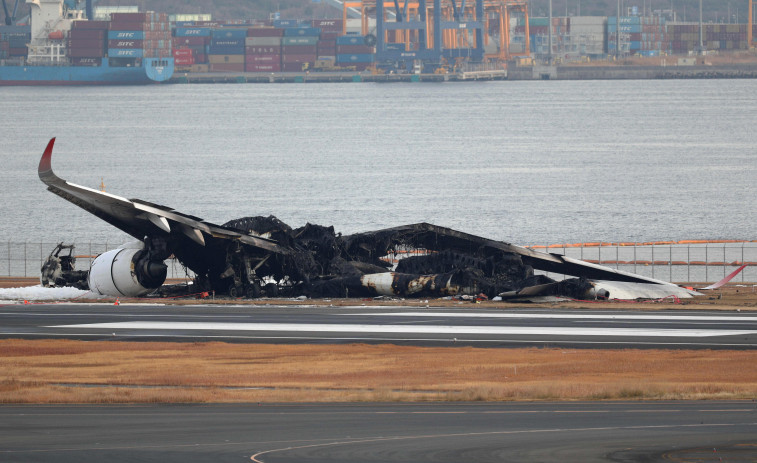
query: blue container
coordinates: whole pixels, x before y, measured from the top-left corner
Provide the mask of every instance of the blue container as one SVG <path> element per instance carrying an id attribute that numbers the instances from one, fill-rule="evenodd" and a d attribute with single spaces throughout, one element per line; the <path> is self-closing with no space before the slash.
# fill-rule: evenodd
<path id="1" fill-rule="evenodd" d="M 211 35 L 211 29 L 208 27 L 193 27 L 189 28 L 176 28 L 174 36 L 179 37 L 189 37 L 194 36 L 207 37 Z"/>
<path id="2" fill-rule="evenodd" d="M 273 26 L 277 28 L 283 28 L 296 27 L 299 23 L 299 21 L 295 19 L 278 19 L 273 21 Z"/>
<path id="3" fill-rule="evenodd" d="M 284 29 L 284 36 L 287 37 L 303 36 L 312 37 L 316 37 L 320 36 L 321 32 L 321 28 L 305 27 L 301 27 L 297 28 L 288 28 Z"/>
<path id="4" fill-rule="evenodd" d="M 214 39 L 218 38 L 229 39 L 242 39 L 246 38 L 247 34 L 247 29 L 212 29 L 211 35 Z"/>
<path id="5" fill-rule="evenodd" d="M 212 38 L 210 42 L 210 46 L 225 47 L 245 47 L 245 39 L 243 38 L 239 39 L 239 38 L 228 39 L 224 38 Z"/>
<path id="6" fill-rule="evenodd" d="M 245 54 L 245 49 L 244 45 L 240 46 L 215 46 L 211 45 L 208 49 L 208 54 L 215 55 L 236 55 Z"/>
<path id="7" fill-rule="evenodd" d="M 338 54 L 336 57 L 336 63 L 370 63 L 374 61 L 374 54 Z"/>
<path id="8" fill-rule="evenodd" d="M 111 40 L 121 39 L 142 40 L 145 38 L 145 31 L 108 31 L 108 39 Z"/>
<path id="9" fill-rule="evenodd" d="M 406 51 L 406 44 L 402 43 L 387 43 L 385 44 L 387 52 L 388 51 Z"/>
<path id="10" fill-rule="evenodd" d="M 620 22 L 621 26 L 624 25 L 636 25 L 641 24 L 641 18 L 637 16 L 620 16 Z M 608 25 L 613 25 L 617 24 L 617 17 L 611 16 L 607 18 L 608 20 Z"/>
<path id="11" fill-rule="evenodd" d="M 194 21 L 176 21 L 174 25 L 178 28 L 181 27 L 181 28 L 194 26 Z"/>
<path id="12" fill-rule="evenodd" d="M 113 58 L 143 58 L 143 49 L 108 49 L 108 57 Z"/>
<path id="13" fill-rule="evenodd" d="M 642 43 L 638 41 L 631 41 L 630 44 L 630 50 L 638 50 L 642 49 Z"/>
<path id="14" fill-rule="evenodd" d="M 340 36 L 336 38 L 336 45 L 365 45 L 365 37 L 361 35 L 347 35 L 345 36 Z"/>

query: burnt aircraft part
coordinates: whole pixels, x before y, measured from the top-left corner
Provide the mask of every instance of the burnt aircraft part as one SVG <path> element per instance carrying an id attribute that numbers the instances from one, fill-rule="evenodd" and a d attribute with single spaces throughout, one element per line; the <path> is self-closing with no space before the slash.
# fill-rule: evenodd
<path id="1" fill-rule="evenodd" d="M 51 139 L 38 166 L 38 176 L 51 192 L 82 208 L 141 241 L 147 254 L 141 267 L 146 275 L 159 275 L 161 268 L 152 264 L 171 254 L 196 275 L 196 290 L 251 297 L 261 294 L 341 296 L 371 294 L 379 287 L 397 296 L 419 296 L 484 292 L 489 298 L 501 292 L 524 290 L 536 270 L 597 280 L 654 285 L 671 285 L 665 282 L 553 254 L 548 254 L 426 223 L 421 223 L 344 236 L 335 232 L 334 228 L 310 224 L 295 230 L 275 217 L 247 217 L 217 225 L 161 205 L 135 199 L 128 199 L 70 183 L 57 176 L 52 170 L 51 159 L 55 139 Z M 387 259 L 408 251 L 417 251 L 428 256 L 402 262 L 398 272 L 391 272 L 392 264 Z M 125 281 L 132 277 L 130 269 L 120 268 L 116 276 Z"/>
<path id="2" fill-rule="evenodd" d="M 41 275 L 40 282 L 43 287 L 56 287 L 71 286 L 85 290 L 89 289 L 87 282 L 87 277 L 88 271 L 75 270 L 76 258 L 74 254 L 75 245 L 64 245 L 61 241 L 52 251 L 41 267 Z"/>

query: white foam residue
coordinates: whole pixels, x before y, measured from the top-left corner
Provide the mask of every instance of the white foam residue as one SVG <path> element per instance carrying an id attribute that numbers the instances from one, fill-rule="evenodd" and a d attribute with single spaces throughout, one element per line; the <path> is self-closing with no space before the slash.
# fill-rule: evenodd
<path id="1" fill-rule="evenodd" d="M 0 301 L 8 302 L 27 301 L 60 300 L 78 298 L 87 295 L 87 297 L 97 297 L 88 290 L 82 290 L 72 287 L 47 288 L 37 284 L 37 286 L 33 286 L 13 288 L 0 288 Z"/>

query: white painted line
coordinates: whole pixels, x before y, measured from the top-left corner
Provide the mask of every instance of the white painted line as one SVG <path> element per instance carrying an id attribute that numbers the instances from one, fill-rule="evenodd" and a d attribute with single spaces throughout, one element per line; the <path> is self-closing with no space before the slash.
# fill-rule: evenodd
<path id="1" fill-rule="evenodd" d="M 170 330 L 244 331 L 283 332 L 320 332 L 343 333 L 384 333 L 407 334 L 411 333 L 430 334 L 463 335 L 555 335 L 559 336 L 668 337 L 707 337 L 757 334 L 757 331 L 747 330 L 663 329 L 618 328 L 548 327 L 501 327 L 479 326 L 452 326 L 434 325 L 430 326 L 347 324 L 243 323 L 166 322 L 132 321 L 123 322 L 64 325 L 48 326 L 48 328 L 84 328 Z"/>
<path id="2" fill-rule="evenodd" d="M 344 315 L 371 316 L 395 316 L 418 317 L 445 317 L 478 318 L 536 319 L 583 319 L 606 320 L 665 320 L 688 321 L 724 321 L 757 322 L 757 316 L 724 316 L 716 315 L 712 316 L 688 315 L 647 314 L 639 315 L 613 314 L 588 314 L 544 313 L 476 313 L 464 312 L 460 313 L 450 312 L 394 312 L 390 313 L 371 313 L 343 314 Z"/>

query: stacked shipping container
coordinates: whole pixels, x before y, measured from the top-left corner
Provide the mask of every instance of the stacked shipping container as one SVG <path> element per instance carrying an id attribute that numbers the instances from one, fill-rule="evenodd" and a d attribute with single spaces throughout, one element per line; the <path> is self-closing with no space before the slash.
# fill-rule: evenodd
<path id="1" fill-rule="evenodd" d="M 290 27 L 285 29 L 282 40 L 281 59 L 282 60 L 281 69 L 284 72 L 296 72 L 314 69 L 315 63 L 317 56 L 317 44 L 319 40 L 321 31 L 319 28 L 307 27 Z"/>
<path id="2" fill-rule="evenodd" d="M 72 65 L 79 66 L 100 66 L 102 62 L 102 58 L 108 54 L 108 38 L 109 21 L 74 21 L 68 35 L 68 39 L 67 43 L 68 53 Z"/>
<path id="3" fill-rule="evenodd" d="M 747 42 L 748 24 L 705 24 L 703 31 L 703 44 L 705 49 L 710 50 L 744 50 L 748 49 Z M 691 50 L 696 50 L 699 46 L 700 37 L 698 23 L 694 24 L 669 24 L 667 30 L 670 52 L 674 54 L 684 54 Z"/>
<path id="4" fill-rule="evenodd" d="M 27 44 L 31 41 L 31 31 L 29 26 L 0 26 L 0 59 L 5 59 L 19 57 L 26 57 L 28 52 Z"/>
<path id="5" fill-rule="evenodd" d="M 171 47 L 171 35 L 167 13 L 144 12 L 146 13 L 111 13 L 110 29 L 107 34 L 108 40 L 108 58 L 117 58 L 134 59 L 143 58 L 166 58 L 172 56 Z"/>
<path id="6" fill-rule="evenodd" d="M 336 42 L 336 61 L 337 65 L 353 67 L 359 71 L 364 70 L 373 63 L 375 55 L 375 47 L 365 44 L 365 36 L 349 35 L 337 37 Z"/>
<path id="7" fill-rule="evenodd" d="M 211 38 L 208 50 L 208 59 L 211 71 L 224 71 L 245 72 L 245 43 L 247 35 L 247 29 L 227 28 L 224 27 L 211 30 Z"/>
<path id="8" fill-rule="evenodd" d="M 667 49 L 665 35 L 665 21 L 658 16 L 648 17 L 631 16 L 629 17 L 620 17 L 620 23 L 618 27 L 618 17 L 608 17 L 607 35 L 608 37 L 608 53 L 614 54 L 616 46 L 616 35 L 620 30 L 620 43 L 621 51 L 644 56 L 653 56 L 658 55 Z"/>
<path id="9" fill-rule="evenodd" d="M 207 52 L 210 41 L 211 31 L 209 27 L 198 27 L 176 27 L 172 41 L 174 52 L 175 66 L 178 68 L 186 68 L 199 63 L 203 64 L 207 62 Z"/>
<path id="10" fill-rule="evenodd" d="M 268 27 L 259 27 L 257 28 L 249 28 L 247 31 L 245 58 L 245 71 L 250 72 L 277 72 L 281 71 L 281 57 L 283 29 Z"/>

